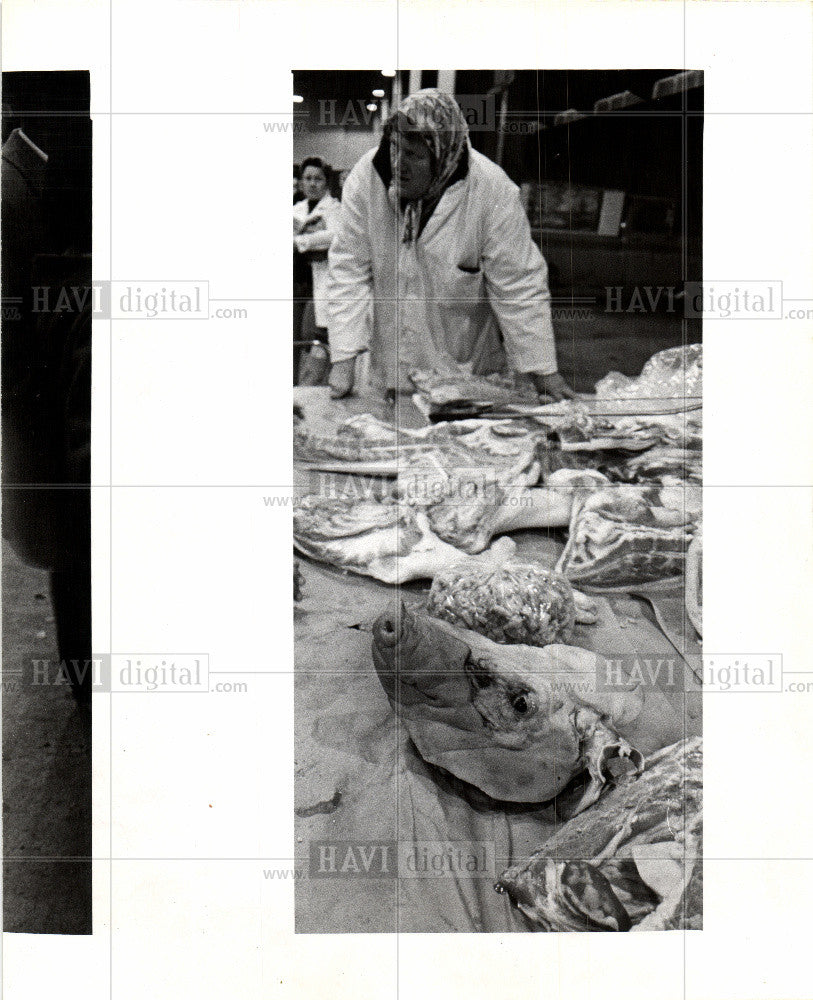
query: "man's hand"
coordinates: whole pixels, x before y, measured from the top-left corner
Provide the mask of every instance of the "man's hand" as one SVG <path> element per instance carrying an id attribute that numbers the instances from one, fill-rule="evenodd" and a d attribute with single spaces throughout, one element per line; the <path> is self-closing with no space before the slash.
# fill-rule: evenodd
<path id="1" fill-rule="evenodd" d="M 329 382 L 331 387 L 331 398 L 336 399 L 343 398 L 351 393 L 354 385 L 355 363 L 355 358 L 348 359 L 336 362 L 332 365 L 329 378 Z"/>
<path id="2" fill-rule="evenodd" d="M 554 373 L 545 375 L 537 373 L 530 373 L 537 391 L 541 394 L 549 395 L 558 401 L 564 399 L 577 399 L 578 395 L 567 383 L 559 373 Z"/>

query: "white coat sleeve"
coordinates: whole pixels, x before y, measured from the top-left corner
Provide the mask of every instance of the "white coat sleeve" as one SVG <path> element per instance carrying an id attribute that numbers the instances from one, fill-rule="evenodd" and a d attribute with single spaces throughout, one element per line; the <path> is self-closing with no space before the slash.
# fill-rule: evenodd
<path id="1" fill-rule="evenodd" d="M 365 171 L 353 171 L 347 178 L 343 190 L 340 213 L 334 239 L 330 247 L 328 258 L 327 302 L 328 336 L 332 363 L 349 359 L 368 347 L 369 327 L 368 319 L 372 298 L 372 255 L 367 226 L 367 203 L 363 192 L 368 176 Z"/>
<path id="2" fill-rule="evenodd" d="M 509 365 L 515 372 L 551 374 L 557 371 L 557 364 L 546 263 L 531 237 L 530 227 L 516 187 L 504 185 L 486 215 L 483 248 L 481 260 L 489 300 L 502 333 Z"/>

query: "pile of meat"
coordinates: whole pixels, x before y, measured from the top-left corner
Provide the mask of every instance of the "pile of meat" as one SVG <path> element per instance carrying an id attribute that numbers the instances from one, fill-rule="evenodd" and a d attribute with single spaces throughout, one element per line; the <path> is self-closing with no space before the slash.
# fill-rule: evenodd
<path id="1" fill-rule="evenodd" d="M 618 373 L 611 373 L 597 384 L 595 398 L 566 402 L 547 407 L 539 420 L 551 428 L 558 443 L 558 464 L 594 468 L 605 473 L 612 482 L 676 484 L 701 481 L 702 433 L 702 350 L 699 344 L 660 352 L 649 359 L 638 379 L 631 379 Z"/>
<path id="2" fill-rule="evenodd" d="M 642 775 L 620 783 L 597 801 L 588 812 L 568 822 L 534 855 L 504 871 L 495 888 L 507 894 L 536 931 L 612 931 L 680 929 L 702 929 L 702 739 L 695 737 L 665 748 L 651 756 Z"/>
<path id="3" fill-rule="evenodd" d="M 656 353 L 636 380 L 612 373 L 598 384 L 595 399 L 555 404 L 515 419 L 441 422 L 418 430 L 403 430 L 367 415 L 350 418 L 328 432 L 299 420 L 295 426 L 295 458 L 318 467 L 370 470 L 394 480 L 384 499 L 351 495 L 305 497 L 294 513 L 294 533 L 296 548 L 311 557 L 391 583 L 434 577 L 467 555 L 485 552 L 497 536 L 523 528 L 567 529 L 567 544 L 557 570 L 581 588 L 625 587 L 681 577 L 688 549 L 699 529 L 702 419 L 700 403 L 702 355 L 699 345 Z M 523 392 L 504 380 L 415 373 L 415 384 L 435 403 L 496 397 L 516 400 Z"/>

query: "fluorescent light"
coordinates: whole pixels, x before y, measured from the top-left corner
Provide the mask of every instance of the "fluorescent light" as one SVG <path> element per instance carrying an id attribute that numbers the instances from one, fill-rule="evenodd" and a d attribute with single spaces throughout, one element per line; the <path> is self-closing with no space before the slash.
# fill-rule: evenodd
<path id="1" fill-rule="evenodd" d="M 381 75 L 385 76 L 386 77 L 395 77 L 397 71 L 393 70 L 381 70 Z"/>
<path id="2" fill-rule="evenodd" d="M 372 95 L 377 98 L 385 98 L 385 91 L 382 89 L 375 89 L 372 91 Z"/>
<path id="3" fill-rule="evenodd" d="M 366 105 L 367 110 L 373 112 L 377 110 L 377 105 L 375 102 L 371 102 Z"/>
<path id="4" fill-rule="evenodd" d="M 293 103 L 302 103 L 304 99 L 301 95 L 295 95 L 297 94 L 293 95 Z"/>

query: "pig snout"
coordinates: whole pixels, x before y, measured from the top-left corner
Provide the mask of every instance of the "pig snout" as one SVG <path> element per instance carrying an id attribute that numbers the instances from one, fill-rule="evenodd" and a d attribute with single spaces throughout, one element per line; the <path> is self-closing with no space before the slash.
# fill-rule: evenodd
<path id="1" fill-rule="evenodd" d="M 375 644 L 382 649 L 395 647 L 404 636 L 407 623 L 407 612 L 402 600 L 394 603 L 382 614 L 378 617 L 373 627 L 373 636 Z"/>

